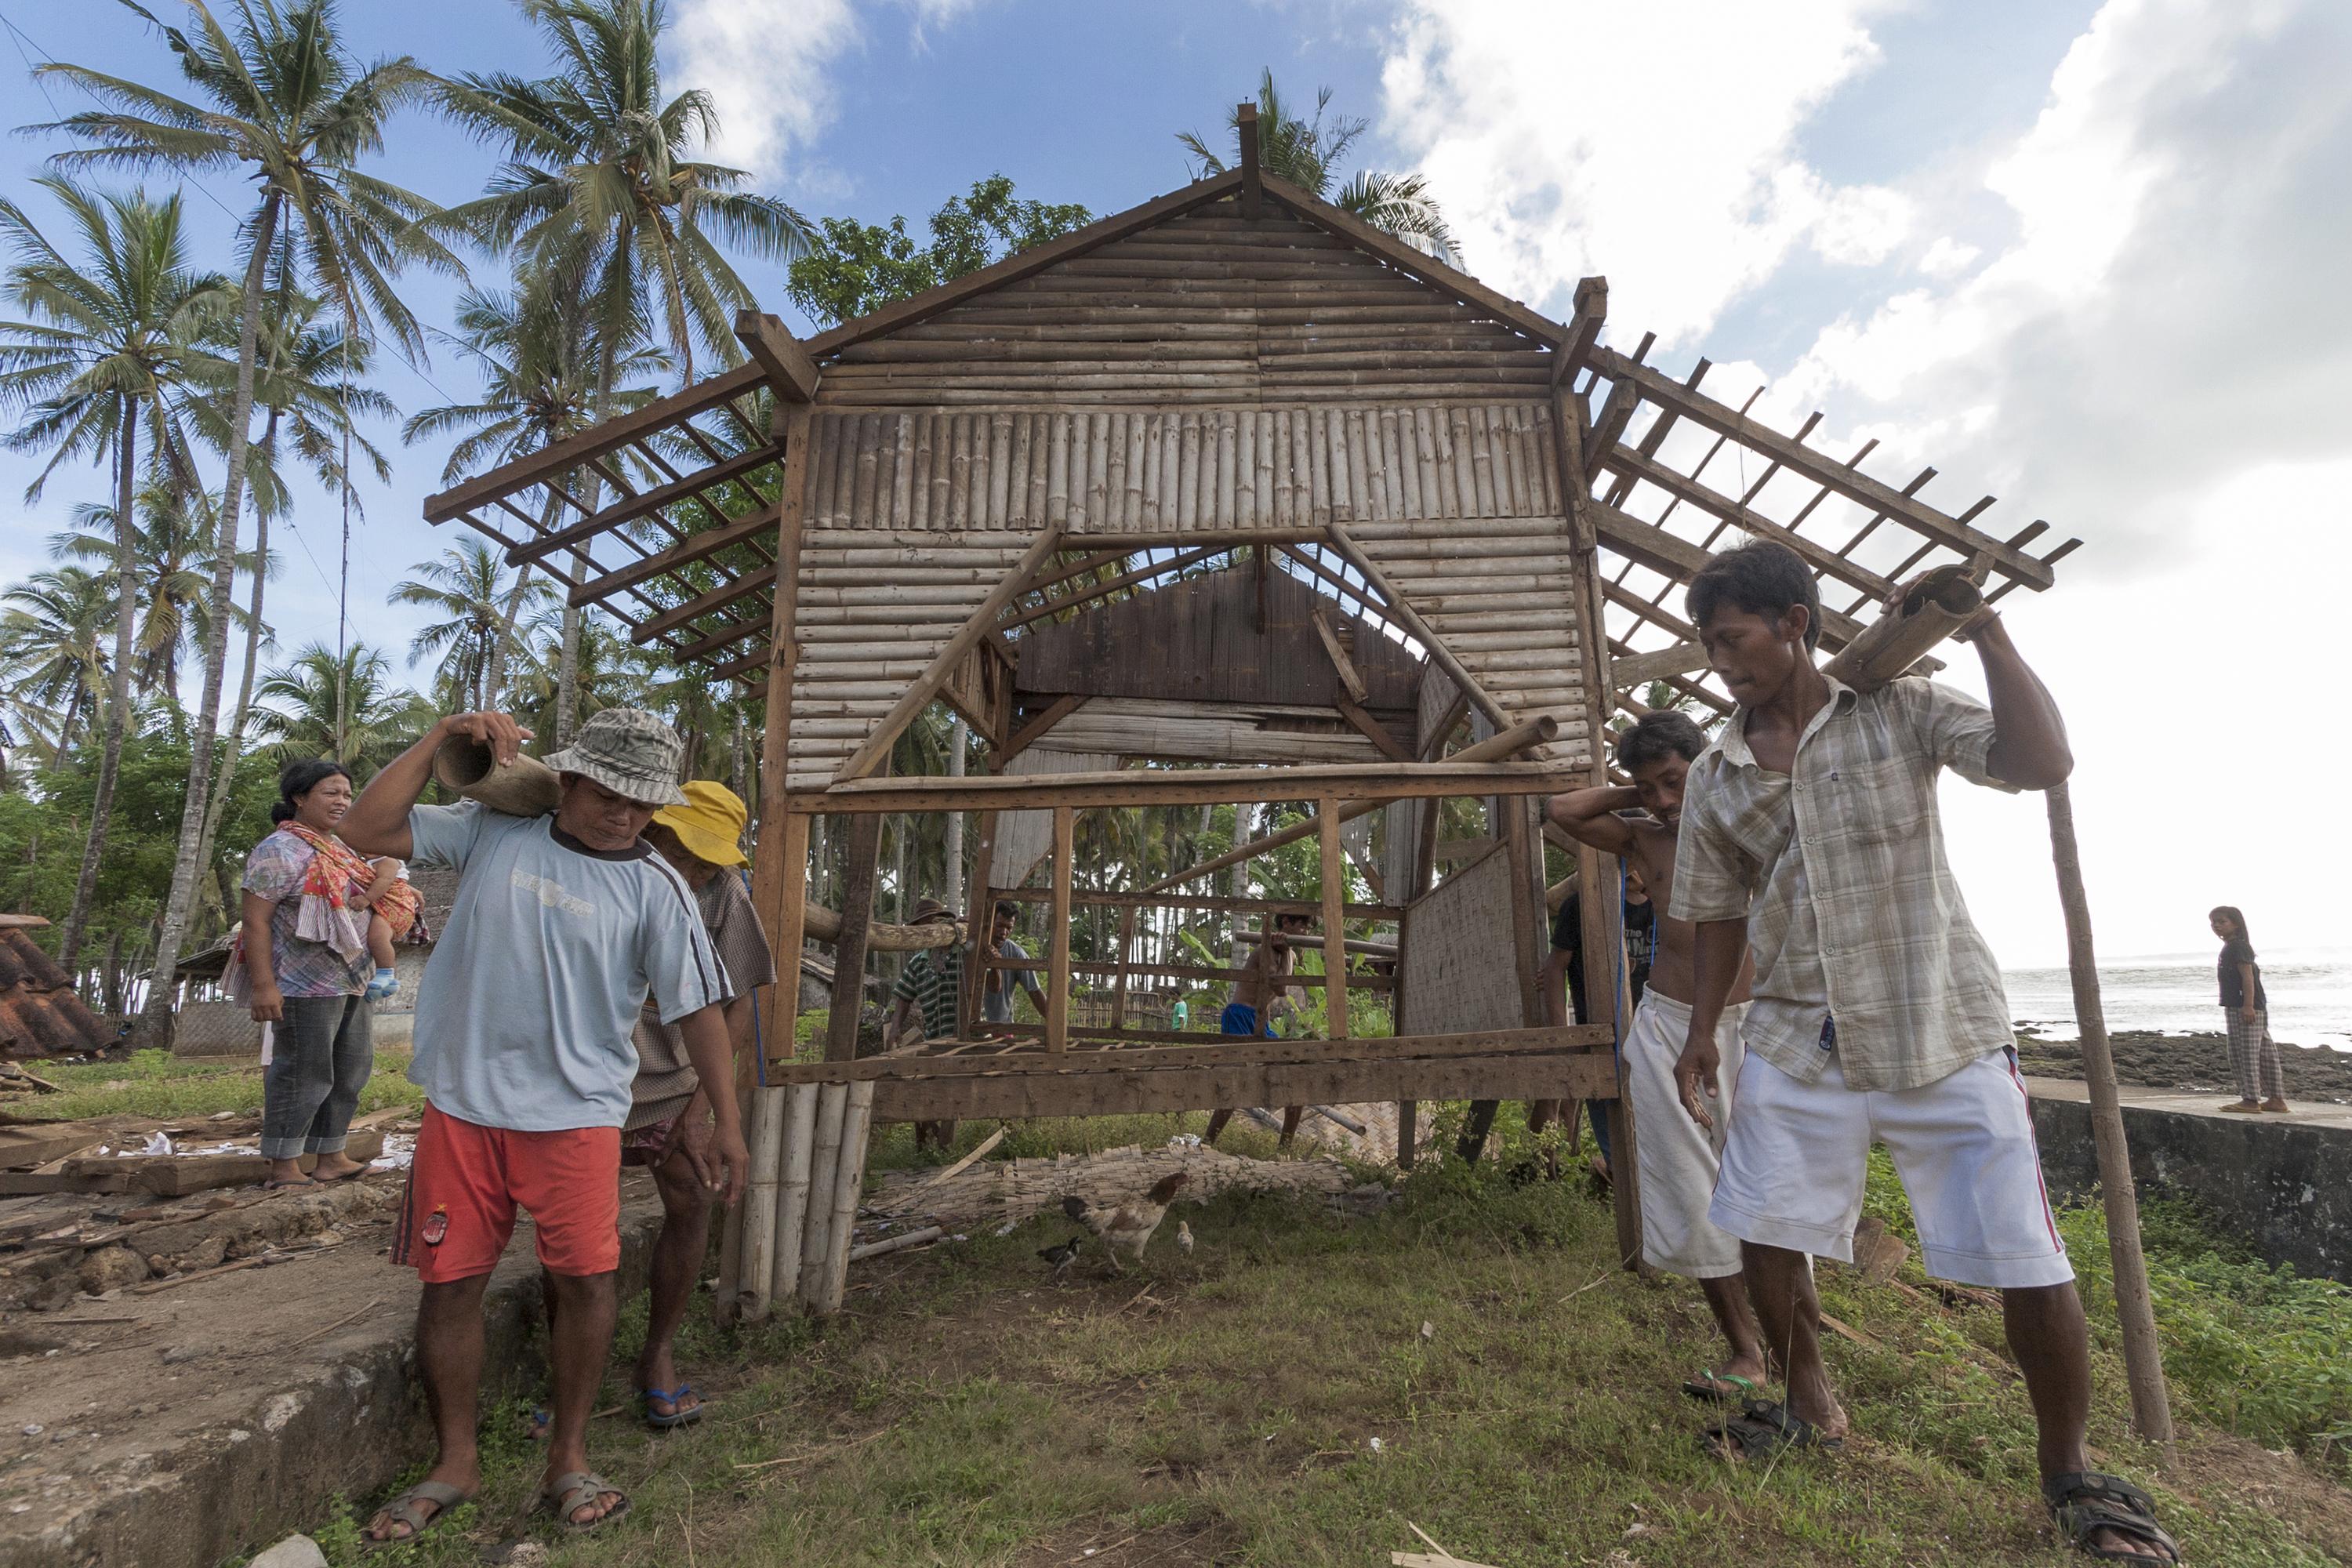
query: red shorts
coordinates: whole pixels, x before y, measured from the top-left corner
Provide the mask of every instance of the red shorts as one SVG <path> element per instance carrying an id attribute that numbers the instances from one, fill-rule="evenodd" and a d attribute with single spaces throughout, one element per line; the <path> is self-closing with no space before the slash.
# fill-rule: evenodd
<path id="1" fill-rule="evenodd" d="M 491 1272 L 512 1237 L 518 1204 L 530 1210 L 534 1221 L 536 1255 L 550 1273 L 588 1277 L 614 1271 L 620 1260 L 618 1184 L 620 1131 L 606 1127 L 531 1132 L 479 1126 L 449 1115 L 428 1104 L 416 1144 L 393 1251 L 394 1262 L 414 1266 L 425 1283 L 446 1282 Z"/>

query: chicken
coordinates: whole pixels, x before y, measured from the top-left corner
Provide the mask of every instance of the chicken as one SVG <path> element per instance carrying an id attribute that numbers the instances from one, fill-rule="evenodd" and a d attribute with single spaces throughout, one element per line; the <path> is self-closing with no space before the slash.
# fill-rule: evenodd
<path id="1" fill-rule="evenodd" d="M 1039 1249 L 1036 1256 L 1049 1264 L 1053 1283 L 1062 1283 L 1083 1245 L 1084 1237 L 1073 1237 L 1064 1244 Z"/>
<path id="2" fill-rule="evenodd" d="M 1178 1190 L 1189 1180 L 1187 1173 L 1179 1170 L 1161 1179 L 1143 1198 L 1115 1205 L 1094 1205 L 1074 1194 L 1064 1199 L 1064 1213 L 1104 1242 L 1114 1274 L 1120 1272 L 1118 1256 L 1123 1251 L 1139 1263 Z"/>
<path id="3" fill-rule="evenodd" d="M 1177 1243 L 1181 1252 L 1189 1258 L 1193 1250 L 1194 1239 L 1187 1223 L 1180 1219 L 1177 1236 Z"/>

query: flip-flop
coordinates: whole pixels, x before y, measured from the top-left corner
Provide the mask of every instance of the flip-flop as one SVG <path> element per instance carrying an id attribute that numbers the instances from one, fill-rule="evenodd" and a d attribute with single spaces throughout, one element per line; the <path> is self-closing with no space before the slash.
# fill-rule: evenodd
<path id="1" fill-rule="evenodd" d="M 583 1534 L 625 1517 L 631 1508 L 630 1499 L 620 1489 L 593 1472 L 578 1471 L 564 1473 L 540 1491 L 541 1507 L 552 1514 L 567 1531 L 575 1534 Z M 575 1521 L 572 1517 L 580 1508 L 593 1506 L 603 1493 L 614 1493 L 619 1497 L 609 1511 L 587 1521 Z"/>
<path id="2" fill-rule="evenodd" d="M 469 1500 L 469 1495 L 448 1484 L 426 1479 L 411 1487 L 376 1511 L 383 1516 L 387 1525 L 406 1525 L 409 1533 L 378 1538 L 367 1534 L 362 1525 L 362 1539 L 363 1549 L 370 1552 L 413 1542 Z M 432 1504 L 434 1512 L 423 1515 L 418 1504 Z"/>
<path id="3" fill-rule="evenodd" d="M 1762 1391 L 1753 1380 L 1736 1374 L 1717 1374 L 1710 1369 L 1703 1369 L 1700 1377 L 1685 1381 L 1681 1385 L 1682 1392 L 1688 1396 L 1705 1403 L 1728 1403 L 1740 1399 L 1752 1399 Z M 1735 1385 L 1731 1389 L 1719 1385 Z"/>
<path id="4" fill-rule="evenodd" d="M 640 1391 L 644 1422 L 652 1429 L 665 1431 L 697 1423 L 702 1418 L 704 1405 L 699 1401 L 690 1408 L 680 1408 L 680 1400 L 697 1394 L 690 1384 L 681 1383 L 675 1391 L 648 1388 Z M 673 1409 L 667 1416 L 656 1412 L 652 1405 L 656 1399 L 670 1405 Z"/>
<path id="5" fill-rule="evenodd" d="M 1741 1413 L 1704 1433 L 1701 1447 L 1711 1455 L 1737 1464 L 1771 1457 L 1783 1451 L 1808 1448 L 1832 1454 L 1843 1449 L 1844 1437 L 1826 1436 L 1817 1426 L 1794 1415 L 1780 1404 L 1758 1401 L 1748 1403 Z"/>
<path id="6" fill-rule="evenodd" d="M 299 1180 L 289 1180 L 268 1179 L 260 1184 L 265 1191 L 277 1191 L 326 1184 L 306 1175 Z"/>

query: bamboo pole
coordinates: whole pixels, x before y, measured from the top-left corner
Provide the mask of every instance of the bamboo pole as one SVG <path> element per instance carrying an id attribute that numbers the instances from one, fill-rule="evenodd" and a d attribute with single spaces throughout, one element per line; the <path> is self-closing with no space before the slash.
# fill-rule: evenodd
<path id="1" fill-rule="evenodd" d="M 840 1310 L 845 1292 L 847 1265 L 866 1160 L 868 1133 L 876 1087 L 871 1079 L 847 1085 L 843 1129 L 831 1201 L 832 1210 L 822 1288 L 815 1310 L 822 1316 Z"/>
<path id="2" fill-rule="evenodd" d="M 776 1213 L 784 1091 L 782 1088 L 754 1089 L 749 1140 L 750 1170 L 746 1194 L 741 1205 L 743 1232 L 736 1300 L 741 1317 L 755 1321 L 765 1317 L 770 1308 L 776 1235 Z"/>
<path id="3" fill-rule="evenodd" d="M 1068 1008 L 1070 1001 L 1070 936 L 1069 928 L 1072 880 L 1074 809 L 1057 805 L 1053 816 L 1051 929 L 1049 934 L 1050 963 L 1045 1025 L 1046 1050 L 1058 1053 L 1066 1049 Z"/>
<path id="4" fill-rule="evenodd" d="M 1229 852 L 1163 878 L 1143 890 L 1148 893 L 1160 892 L 1241 862 L 1319 831 L 1318 820 L 1311 817 L 1290 827 L 1243 844 Z M 1548 715 L 1503 730 L 1496 735 L 1444 759 L 1448 763 L 1481 763 L 1509 758 L 1529 747 L 1555 739 L 1559 732 L 1558 721 Z M 1339 801 L 1342 823 L 1382 808 L 1386 801 Z"/>
<path id="5" fill-rule="evenodd" d="M 810 1193 L 796 1293 L 803 1305 L 816 1310 L 820 1300 L 824 1264 L 831 1253 L 832 1194 L 837 1178 L 849 1085 L 841 1082 L 818 1084 L 818 1103 L 812 1155 Z"/>
<path id="6" fill-rule="evenodd" d="M 1138 910 L 1131 907 L 1122 911 L 1119 925 L 1119 950 L 1118 957 L 1109 1026 L 1114 1029 L 1122 1028 L 1125 1022 Z"/>
<path id="7" fill-rule="evenodd" d="M 841 931 L 835 948 L 835 978 L 830 1011 L 825 1055 L 828 1060 L 854 1059 L 863 1001 L 863 977 L 866 953 L 866 936 L 875 898 L 880 816 L 866 813 L 852 817 L 847 833 L 845 879 Z"/>
<path id="8" fill-rule="evenodd" d="M 780 1174 L 775 1199 L 774 1241 L 769 1295 L 770 1310 L 796 1300 L 807 1225 L 812 1165 L 821 1086 L 814 1084 L 788 1085 Z"/>
<path id="9" fill-rule="evenodd" d="M 2054 866 L 2068 940 L 2069 965 L 2110 1247 L 2115 1293 L 2136 1431 L 2146 1440 L 2163 1446 L 2170 1465 L 2173 1430 L 2139 1227 L 2136 1187 L 2095 963 L 2093 933 L 2067 786 L 2063 783 L 2045 791 Z"/>
<path id="10" fill-rule="evenodd" d="M 1339 837 L 1340 801 L 1328 795 L 1318 801 L 1317 820 L 1320 826 L 1319 836 L 1327 1035 L 1335 1040 L 1350 1035 L 1345 936 L 1346 872 Z"/>

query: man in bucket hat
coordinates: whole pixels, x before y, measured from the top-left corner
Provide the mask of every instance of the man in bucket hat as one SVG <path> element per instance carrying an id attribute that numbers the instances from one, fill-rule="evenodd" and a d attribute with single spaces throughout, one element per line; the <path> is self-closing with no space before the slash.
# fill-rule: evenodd
<path id="1" fill-rule="evenodd" d="M 629 1500 L 588 1468 L 585 1432 L 616 1316 L 619 1148 L 638 1063 L 633 1031 L 649 995 L 703 1079 L 731 1083 L 730 1043 L 720 1007 L 728 984 L 687 881 L 641 837 L 657 809 L 680 805 L 681 741 L 657 716 L 618 708 L 593 716 L 572 746 L 544 760 L 561 777 L 561 802 L 551 816 L 513 817 L 474 804 L 417 806 L 438 747 L 459 735 L 487 746 L 499 766 L 513 762 L 529 732 L 502 712 L 445 718 L 372 780 L 340 826 L 352 847 L 458 872 L 458 893 L 419 989 L 411 1077 L 428 1100 L 394 1252 L 419 1272 L 418 1357 L 436 1428 L 438 1457 L 427 1478 L 377 1512 L 365 1530 L 373 1541 L 410 1540 L 478 1490 L 477 1402 L 485 1345 L 480 1307 L 488 1278 L 509 1240 L 518 1205 L 529 1209 L 557 1308 L 549 1332 L 554 1398 L 542 1504 L 575 1531 L 619 1517 Z M 749 1163 L 732 1094 L 716 1095 L 709 1178 L 730 1203 L 740 1194 Z"/>

